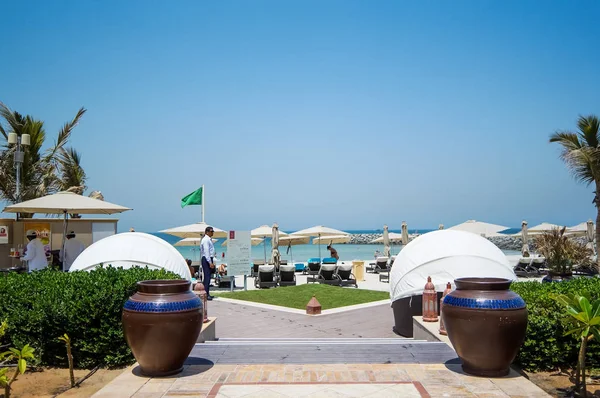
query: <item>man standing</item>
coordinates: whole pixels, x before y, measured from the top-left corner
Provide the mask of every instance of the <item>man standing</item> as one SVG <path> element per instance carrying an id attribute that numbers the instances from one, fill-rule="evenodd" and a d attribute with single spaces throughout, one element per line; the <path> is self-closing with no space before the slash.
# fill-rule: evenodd
<path id="1" fill-rule="evenodd" d="M 76 236 L 74 231 L 70 231 L 66 236 L 67 239 L 65 243 L 64 248 L 65 253 L 64 255 L 61 247 L 59 258 L 63 264 L 63 271 L 68 271 L 75 260 L 85 249 L 84 244 L 74 238 Z"/>
<path id="2" fill-rule="evenodd" d="M 25 256 L 21 257 L 21 260 L 28 261 L 28 271 L 30 272 L 43 269 L 47 267 L 48 263 L 46 256 L 45 249 L 43 244 L 40 239 L 37 238 L 37 232 L 34 230 L 27 230 L 26 235 L 30 242 L 27 245 L 26 252 Z"/>
<path id="3" fill-rule="evenodd" d="M 202 280 L 205 290 L 207 294 L 207 300 L 212 300 L 213 298 L 209 293 L 210 282 L 211 278 L 211 269 L 215 269 L 214 261 L 215 251 L 213 242 L 212 237 L 214 233 L 214 229 L 210 226 L 205 228 L 205 235 L 201 241 L 201 260 L 203 276 L 203 280 Z"/>

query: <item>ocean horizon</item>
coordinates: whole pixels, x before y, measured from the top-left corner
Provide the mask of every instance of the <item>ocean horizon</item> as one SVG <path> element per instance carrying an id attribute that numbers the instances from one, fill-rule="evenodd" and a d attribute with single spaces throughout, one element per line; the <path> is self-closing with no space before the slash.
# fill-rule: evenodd
<path id="1" fill-rule="evenodd" d="M 279 246 L 280 254 L 282 259 L 286 260 L 290 263 L 295 262 L 307 262 L 308 258 L 318 257 L 323 258 L 329 256 L 329 252 L 326 248 L 326 244 L 320 244 L 320 256 L 319 253 L 319 245 L 315 245 L 309 244 L 292 246 L 288 251 L 288 246 Z M 364 260 L 374 259 L 376 251 L 383 252 L 383 244 L 334 244 L 341 261 Z M 266 254 L 266 259 L 270 259 L 271 247 L 270 240 L 268 237 L 265 241 L 256 246 L 251 247 L 252 259 L 264 259 Z M 200 260 L 199 246 L 173 246 L 180 252 L 184 258 L 189 259 L 195 262 Z M 226 239 L 220 238 L 214 244 L 217 258 L 221 261 L 226 262 L 227 247 L 222 245 Z M 182 238 L 158 232 L 151 233 L 173 245 L 178 242 Z M 366 234 L 382 234 L 383 230 L 362 229 L 364 230 L 346 230 L 345 232 L 353 235 Z M 421 234 L 433 231 L 436 229 L 409 229 L 409 234 Z M 391 248 L 392 255 L 396 255 L 400 252 L 402 245 L 392 243 Z M 518 251 L 502 250 L 506 255 L 520 254 Z M 401 230 L 389 230 L 389 232 L 401 233 Z M 520 231 L 520 228 L 515 228 L 507 231 L 508 234 L 511 230 Z M 290 233 L 294 231 L 282 231 L 288 233 Z"/>

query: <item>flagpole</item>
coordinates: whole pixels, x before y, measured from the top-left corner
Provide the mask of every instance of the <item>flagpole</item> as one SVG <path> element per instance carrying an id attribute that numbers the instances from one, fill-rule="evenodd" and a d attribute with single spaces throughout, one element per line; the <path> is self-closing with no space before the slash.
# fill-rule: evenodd
<path id="1" fill-rule="evenodd" d="M 201 210 L 202 220 L 203 224 L 205 220 L 204 214 L 205 216 L 205 197 L 204 190 L 205 192 L 204 185 L 202 185 L 202 201 Z"/>

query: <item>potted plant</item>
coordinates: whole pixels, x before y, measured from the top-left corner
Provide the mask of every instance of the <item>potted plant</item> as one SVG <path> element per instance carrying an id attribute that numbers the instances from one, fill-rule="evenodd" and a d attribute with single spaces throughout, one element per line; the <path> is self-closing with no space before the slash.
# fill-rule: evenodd
<path id="1" fill-rule="evenodd" d="M 557 228 L 544 232 L 535 238 L 535 240 L 538 252 L 544 256 L 546 260 L 546 264 L 549 269 L 549 275 L 543 279 L 544 282 L 560 281 L 572 278 L 574 266 L 589 266 L 592 262 L 592 251 L 583 244 L 566 236 L 565 235 L 566 226 L 561 229 Z"/>

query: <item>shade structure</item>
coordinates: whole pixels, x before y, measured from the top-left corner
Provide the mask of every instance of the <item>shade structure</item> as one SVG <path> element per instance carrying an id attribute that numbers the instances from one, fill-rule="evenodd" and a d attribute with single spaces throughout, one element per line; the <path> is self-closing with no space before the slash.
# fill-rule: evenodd
<path id="1" fill-rule="evenodd" d="M 68 272 L 81 271 L 91 271 L 102 264 L 106 266 L 110 265 L 116 268 L 147 267 L 151 269 L 164 269 L 176 273 L 186 280 L 191 280 L 191 275 L 185 259 L 171 244 L 153 235 L 137 232 L 126 232 L 107 237 L 92 244 L 79 255 Z"/>
<path id="2" fill-rule="evenodd" d="M 271 242 L 272 244 L 271 259 L 271 263 L 275 265 L 275 269 L 279 269 L 280 262 L 279 243 L 279 234 L 278 225 L 274 224 L 272 228 L 272 238 Z"/>
<path id="3" fill-rule="evenodd" d="M 263 244 L 264 254 L 264 259 L 265 263 L 267 262 L 266 249 L 266 238 L 271 238 L 273 233 L 272 226 L 264 225 L 262 225 L 252 230 L 251 231 L 251 237 L 254 238 L 259 238 L 263 239 L 264 245 Z M 279 233 L 280 236 L 284 235 L 288 235 L 286 233 L 280 232 Z"/>
<path id="4" fill-rule="evenodd" d="M 392 232 L 388 232 L 388 235 L 390 242 L 401 242 L 402 240 L 402 234 Z M 371 243 L 382 243 L 384 242 L 383 238 L 384 240 L 383 236 L 380 237 L 375 239 L 370 242 Z"/>
<path id="5" fill-rule="evenodd" d="M 205 229 L 209 226 L 213 227 L 214 233 L 213 238 L 227 238 L 227 231 L 218 228 L 206 223 L 202 222 L 191 224 L 186 225 L 163 230 L 158 232 L 164 233 L 182 238 L 193 238 L 202 237 L 205 233 Z"/>
<path id="6" fill-rule="evenodd" d="M 384 224 L 383 237 L 382 235 L 384 246 L 384 250 L 383 255 L 386 257 L 390 258 L 391 256 L 391 248 L 390 243 L 388 226 Z"/>
<path id="7" fill-rule="evenodd" d="M 325 236 L 314 238 L 313 237 L 312 244 L 323 244 L 327 245 L 334 244 L 345 244 L 350 242 L 352 238 L 348 235 L 333 235 L 329 236 Z"/>
<path id="8" fill-rule="evenodd" d="M 528 225 L 527 221 L 523 221 L 522 224 L 521 236 L 522 242 L 522 247 L 521 252 L 524 257 L 528 257 L 530 253 L 530 250 L 528 242 Z"/>
<path id="9" fill-rule="evenodd" d="M 290 254 L 291 258 L 291 262 L 293 265 L 293 253 L 292 246 L 296 245 L 300 245 L 307 244 L 311 241 L 309 236 L 297 236 L 293 234 L 290 234 L 279 237 L 279 243 L 281 247 L 288 247 L 286 252 Z"/>
<path id="10" fill-rule="evenodd" d="M 583 222 L 574 226 L 570 227 L 567 228 L 565 232 L 566 235 L 577 236 L 587 236 L 588 227 L 588 223 L 591 222 L 592 224 L 592 229 L 594 228 L 593 221 L 591 220 L 586 221 L 588 222 Z"/>
<path id="11" fill-rule="evenodd" d="M 9 213 L 33 213 L 56 214 L 63 214 L 64 219 L 63 224 L 62 253 L 64 250 L 67 228 L 67 214 L 115 214 L 133 209 L 101 200 L 84 196 L 71 192 L 64 191 L 15 204 L 5 207 L 3 211 Z"/>
<path id="12" fill-rule="evenodd" d="M 474 220 L 469 220 L 465 222 L 451 227 L 447 229 L 450 230 L 470 232 L 484 237 L 505 236 L 499 232 L 510 228 L 505 226 L 500 225 L 487 223 Z"/>
<path id="13" fill-rule="evenodd" d="M 537 235 L 545 233 L 543 232 L 548 232 L 553 230 L 554 229 L 561 229 L 564 227 L 559 225 L 545 222 L 542 223 L 532 227 L 528 227 L 528 235 Z M 521 234 L 520 232 L 513 235 L 514 236 L 520 236 Z"/>
<path id="14" fill-rule="evenodd" d="M 409 239 L 407 223 L 403 221 L 401 227 L 401 241 L 403 245 L 407 245 L 409 243 Z"/>
<path id="15" fill-rule="evenodd" d="M 58 192 L 58 193 L 26 201 L 8 206 L 4 208 L 3 212 L 12 213 L 33 213 L 56 214 L 114 214 L 124 212 L 132 209 L 123 206 L 84 196 L 71 192 Z"/>
<path id="16" fill-rule="evenodd" d="M 594 239 L 595 235 L 594 224 L 592 220 L 588 220 L 587 223 L 587 231 L 586 235 L 588 242 L 586 245 L 587 249 L 588 248 L 592 251 L 595 256 L 596 252 L 594 244 Z"/>
<path id="17" fill-rule="evenodd" d="M 264 240 L 260 238 L 251 238 L 251 244 L 252 246 L 256 246 L 263 242 Z M 228 239 L 221 244 L 221 246 L 227 246 L 228 242 Z"/>
<path id="18" fill-rule="evenodd" d="M 439 230 L 424 234 L 414 239 L 398 254 L 390 273 L 390 297 L 392 301 L 407 297 L 422 294 L 428 276 L 430 275 L 437 291 L 444 291 L 447 282 L 453 282 L 456 278 L 465 277 L 497 277 L 515 280 L 516 278 L 507 258 L 501 250 L 487 239 L 472 233 L 461 231 Z"/>
<path id="19" fill-rule="evenodd" d="M 202 238 L 184 238 L 175 243 L 174 246 L 199 246 L 201 243 Z M 212 239 L 214 244 L 216 241 L 217 243 L 217 239 Z"/>
<path id="20" fill-rule="evenodd" d="M 327 227 L 319 225 L 320 226 L 316 226 L 298 231 L 293 234 L 295 235 L 315 237 L 319 238 L 323 236 L 348 235 L 346 232 Z M 319 242 L 319 258 L 321 258 L 321 246 Z"/>

